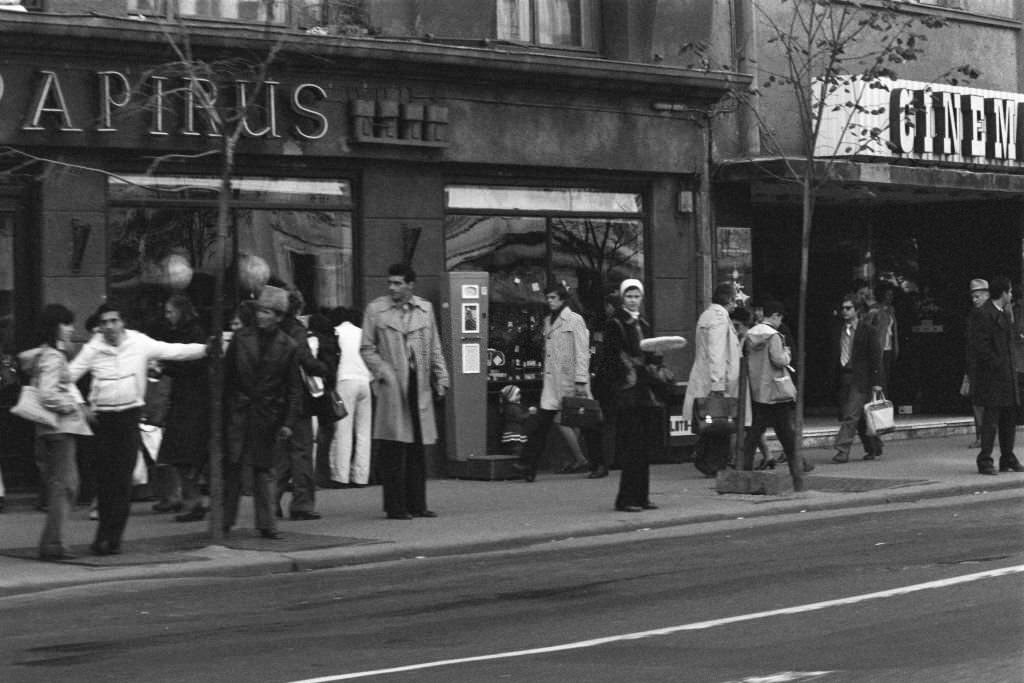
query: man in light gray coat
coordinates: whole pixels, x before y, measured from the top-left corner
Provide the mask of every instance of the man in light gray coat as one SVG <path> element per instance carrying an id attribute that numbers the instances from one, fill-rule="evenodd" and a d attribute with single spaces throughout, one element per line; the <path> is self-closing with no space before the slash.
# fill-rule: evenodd
<path id="1" fill-rule="evenodd" d="M 385 513 L 389 519 L 406 519 L 437 516 L 427 508 L 425 445 L 437 443 L 437 435 L 433 398 L 445 396 L 449 380 L 432 306 L 429 302 L 413 294 L 416 272 L 408 265 L 394 264 L 388 270 L 389 295 L 375 299 L 366 307 L 360 352 L 373 377 L 372 387 L 377 400 L 374 416 L 373 438 L 380 441 L 378 469 L 382 482 Z"/>

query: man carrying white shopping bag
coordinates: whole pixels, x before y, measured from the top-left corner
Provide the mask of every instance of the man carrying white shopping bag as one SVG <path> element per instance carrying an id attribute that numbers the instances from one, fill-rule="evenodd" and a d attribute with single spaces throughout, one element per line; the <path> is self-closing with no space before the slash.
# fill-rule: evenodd
<path id="1" fill-rule="evenodd" d="M 848 462 L 854 434 L 858 434 L 865 449 L 864 460 L 873 460 L 882 456 L 882 442 L 880 436 L 868 434 L 864 414 L 864 407 L 874 392 L 882 392 L 881 379 L 882 350 L 874 330 L 870 325 L 859 318 L 857 307 L 857 297 L 853 294 L 848 294 L 842 299 L 839 311 L 841 322 L 833 349 L 838 377 L 839 392 L 838 396 L 840 427 L 834 443 L 836 452 L 831 461 L 838 464 Z"/>

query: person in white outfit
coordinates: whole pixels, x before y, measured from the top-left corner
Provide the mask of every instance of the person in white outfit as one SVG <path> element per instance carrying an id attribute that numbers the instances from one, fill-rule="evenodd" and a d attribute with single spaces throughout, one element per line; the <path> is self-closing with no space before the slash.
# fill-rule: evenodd
<path id="1" fill-rule="evenodd" d="M 356 323 L 360 322 L 361 314 L 354 309 L 342 308 L 339 313 L 340 324 L 335 327 L 340 349 L 340 359 L 337 376 L 336 389 L 349 413 L 337 423 L 335 436 L 330 453 L 331 479 L 344 485 L 358 487 L 365 486 L 369 481 L 372 428 L 372 404 L 370 382 L 372 377 L 360 354 L 362 331 Z"/>

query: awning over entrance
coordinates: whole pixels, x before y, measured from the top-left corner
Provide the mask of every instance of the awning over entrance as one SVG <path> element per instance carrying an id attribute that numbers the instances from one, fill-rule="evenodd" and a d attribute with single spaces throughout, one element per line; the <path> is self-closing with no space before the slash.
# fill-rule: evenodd
<path id="1" fill-rule="evenodd" d="M 1024 197 L 1024 174 L 965 168 L 955 168 L 845 160 L 817 160 L 814 175 L 826 182 L 816 194 L 817 204 L 844 203 L 883 203 L 952 202 L 1011 199 L 1017 196 Z M 798 178 L 807 163 L 801 159 L 771 157 L 770 158 L 727 160 L 716 165 L 714 178 L 716 182 L 735 183 L 751 183 L 751 200 L 755 203 L 790 203 L 799 201 L 801 193 Z"/>

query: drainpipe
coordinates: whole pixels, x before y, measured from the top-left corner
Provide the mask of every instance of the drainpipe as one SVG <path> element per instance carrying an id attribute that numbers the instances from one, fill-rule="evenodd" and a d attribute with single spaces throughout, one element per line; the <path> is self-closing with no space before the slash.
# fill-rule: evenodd
<path id="1" fill-rule="evenodd" d="M 757 64 L 759 46 L 754 0 L 734 0 L 734 56 L 737 70 L 741 73 L 750 75 L 752 86 L 757 87 L 759 82 Z M 740 134 L 741 156 L 754 157 L 760 154 L 760 140 L 757 119 L 754 114 L 759 106 L 759 96 L 749 93 L 740 102 L 737 121 Z"/>

